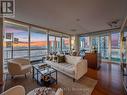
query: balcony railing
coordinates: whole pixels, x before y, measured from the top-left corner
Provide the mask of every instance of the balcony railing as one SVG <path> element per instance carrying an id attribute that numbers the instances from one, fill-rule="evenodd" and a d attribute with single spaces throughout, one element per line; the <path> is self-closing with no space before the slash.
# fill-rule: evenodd
<path id="1" fill-rule="evenodd" d="M 31 61 L 36 60 L 43 59 L 41 58 L 47 54 L 47 49 L 30 49 L 30 57 L 29 54 L 29 50 L 27 49 L 20 49 L 10 50 L 4 49 L 4 61 L 7 61 L 13 58 L 30 58 Z"/>

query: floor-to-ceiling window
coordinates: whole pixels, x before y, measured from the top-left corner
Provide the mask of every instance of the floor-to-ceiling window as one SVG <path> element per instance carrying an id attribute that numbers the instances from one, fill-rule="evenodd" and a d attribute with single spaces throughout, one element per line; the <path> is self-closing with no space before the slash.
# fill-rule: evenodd
<path id="1" fill-rule="evenodd" d="M 99 36 L 98 35 L 96 36 L 92 36 L 92 47 L 90 48 L 97 50 L 95 51 L 99 52 L 99 46 L 98 48 L 99 44 L 98 46 L 99 42 Z"/>
<path id="2" fill-rule="evenodd" d="M 109 57 L 109 36 L 107 35 L 101 35 L 100 38 L 99 43 L 101 44 L 99 45 L 101 57 L 103 59 L 107 59 L 108 61 Z"/>
<path id="3" fill-rule="evenodd" d="M 48 52 L 58 52 L 62 50 L 65 51 L 69 51 L 70 49 L 70 36 L 62 33 L 60 33 L 53 31 L 49 31 L 49 30 L 27 24 L 24 23 L 24 24 L 17 21 L 18 22 L 9 21 L 5 21 L 4 42 L 4 61 L 6 61 L 12 58 L 26 58 L 32 60 L 41 60 L 43 55 L 46 55 L 48 50 L 50 51 Z M 66 35 L 64 36 L 62 38 L 62 35 Z"/>
<path id="4" fill-rule="evenodd" d="M 123 31 L 123 37 L 124 35 L 125 39 L 123 39 L 124 48 L 122 54 L 123 52 L 123 61 L 126 62 L 127 62 L 127 27 L 125 27 Z"/>
<path id="5" fill-rule="evenodd" d="M 49 35 L 49 51 L 50 53 L 55 52 L 56 48 L 55 40 L 55 36 Z"/>
<path id="6" fill-rule="evenodd" d="M 62 37 L 62 51 L 65 52 L 69 52 L 70 50 L 70 37 Z"/>
<path id="7" fill-rule="evenodd" d="M 84 50 L 85 48 L 85 51 L 89 51 L 90 49 L 90 41 L 89 36 L 85 37 L 80 37 L 80 50 Z"/>
<path id="8" fill-rule="evenodd" d="M 28 41 L 29 41 L 28 39 L 29 35 L 28 28 L 24 26 L 16 24 L 5 23 L 5 27 L 4 40 L 4 45 L 5 43 L 4 48 L 5 57 L 3 58 L 8 59 L 13 58 L 24 57 L 24 58 L 28 57 Z"/>
<path id="9" fill-rule="evenodd" d="M 28 29 L 21 29 L 20 31 L 20 28 L 16 29 L 16 27 L 14 31 L 16 32 L 13 32 L 12 36 L 13 38 L 13 58 L 21 58 L 21 57 L 25 58 L 29 58 L 28 55 L 28 34 L 29 34 L 27 30 Z"/>
<path id="10" fill-rule="evenodd" d="M 40 60 L 43 58 L 41 57 L 47 54 L 47 35 L 46 30 L 40 29 L 33 27 L 30 29 L 30 59 L 33 60 Z"/>
<path id="11" fill-rule="evenodd" d="M 102 33 L 98 34 L 100 33 L 97 34 L 97 32 L 94 36 L 94 32 L 91 36 L 90 33 L 89 35 L 91 38 L 90 39 L 85 37 L 87 36 L 85 35 L 86 36 L 81 36 L 80 39 L 80 50 L 82 51 L 83 49 L 87 50 L 86 46 L 87 48 L 88 46 L 88 50 L 89 48 L 91 52 L 92 49 L 96 49 L 97 52 L 101 54 L 101 58 L 107 60 L 119 63 L 121 60 L 120 61 L 121 56 L 120 49 L 120 32 L 116 32 L 106 31 L 106 33 Z M 89 42 L 91 47 L 89 47 L 88 42 Z M 86 40 L 88 39 L 89 39 L 90 40 Z"/>
<path id="12" fill-rule="evenodd" d="M 56 37 L 56 51 L 59 52 L 61 51 L 61 37 Z"/>
<path id="13" fill-rule="evenodd" d="M 4 55 L 3 53 L 4 57 L 4 67 L 7 67 L 7 61 L 13 58 L 20 58 L 18 57 L 23 58 L 30 58 L 28 57 L 29 55 L 29 42 L 28 38 L 29 40 L 29 35 L 28 28 L 27 26 L 14 23 L 13 23 L 8 22 L 4 23 L 4 31 L 3 35 L 4 35 L 3 43 L 4 45 L 3 49 Z"/>
<path id="14" fill-rule="evenodd" d="M 83 50 L 85 47 L 85 37 L 80 37 L 80 50 Z"/>
<path id="15" fill-rule="evenodd" d="M 120 33 L 118 32 L 114 32 L 112 33 L 111 34 L 111 61 L 118 62 L 120 62 Z"/>

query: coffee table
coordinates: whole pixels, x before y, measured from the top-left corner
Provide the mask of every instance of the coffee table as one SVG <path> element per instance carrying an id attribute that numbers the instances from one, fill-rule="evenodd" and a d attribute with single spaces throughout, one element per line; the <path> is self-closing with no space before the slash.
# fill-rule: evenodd
<path id="1" fill-rule="evenodd" d="M 38 64 L 40 65 L 35 65 L 31 66 L 33 67 L 33 80 L 34 78 L 37 82 L 39 84 L 43 86 L 48 86 L 54 83 L 58 84 L 57 83 L 57 70 L 46 64 Z"/>

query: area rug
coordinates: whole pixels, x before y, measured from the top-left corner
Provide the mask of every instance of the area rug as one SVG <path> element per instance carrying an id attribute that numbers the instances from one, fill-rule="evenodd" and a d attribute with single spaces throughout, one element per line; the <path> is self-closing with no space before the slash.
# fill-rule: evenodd
<path id="1" fill-rule="evenodd" d="M 51 85 L 51 86 L 55 91 L 58 88 L 62 88 L 64 91 L 64 95 L 91 95 L 91 94 L 95 87 L 97 83 L 97 80 L 95 80 L 85 76 L 83 76 L 80 80 L 73 82 L 73 79 L 61 73 L 58 73 L 58 83 L 56 84 Z M 9 88 L 17 85 L 21 85 L 25 87 L 26 93 L 27 93 L 32 90 L 38 87 L 40 87 L 40 85 L 38 85 L 36 81 L 32 79 L 32 75 L 27 75 L 27 78 L 23 77 L 25 76 L 20 76 L 13 78 L 15 79 L 8 78 L 6 81 L 5 90 L 9 89 Z"/>

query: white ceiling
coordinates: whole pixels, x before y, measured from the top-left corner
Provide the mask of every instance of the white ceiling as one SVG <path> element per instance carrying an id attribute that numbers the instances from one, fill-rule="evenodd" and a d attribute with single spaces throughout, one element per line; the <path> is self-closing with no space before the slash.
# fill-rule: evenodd
<path id="1" fill-rule="evenodd" d="M 115 19 L 123 19 L 124 17 L 127 13 L 127 0 L 16 0 L 16 15 L 14 19 L 30 23 L 41 26 L 49 28 L 63 32 L 71 34 L 77 34 L 91 32 L 108 29 L 112 28 L 110 27 L 109 27 L 107 23 Z M 76 31 L 71 31 L 72 29 L 76 29 Z M 80 21 L 76 21 L 76 19 L 80 19 Z"/>

